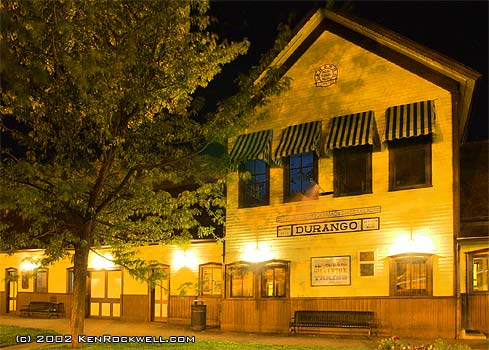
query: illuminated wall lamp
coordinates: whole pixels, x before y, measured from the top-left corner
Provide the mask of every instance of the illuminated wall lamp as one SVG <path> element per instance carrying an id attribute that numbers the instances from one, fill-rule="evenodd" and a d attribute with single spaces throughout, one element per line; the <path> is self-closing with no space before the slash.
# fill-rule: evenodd
<path id="1" fill-rule="evenodd" d="M 110 269 L 115 267 L 115 266 L 112 260 L 113 260 L 113 256 L 109 253 L 102 254 L 98 253 L 94 253 L 92 256 L 90 266 L 95 269 L 100 270 Z"/>
<path id="2" fill-rule="evenodd" d="M 255 243 L 248 243 L 245 247 L 243 257 L 242 255 L 242 260 L 250 262 L 261 262 L 273 259 L 274 255 L 271 251 L 269 245 L 263 242 L 257 242 Z"/>
<path id="3" fill-rule="evenodd" d="M 435 254 L 433 242 L 431 238 L 423 235 L 417 235 L 414 238 L 412 229 L 409 234 L 400 234 L 391 247 L 390 251 L 390 255 L 404 254 L 411 253 L 422 253 Z"/>
<path id="4" fill-rule="evenodd" d="M 192 270 L 196 269 L 198 265 L 198 261 L 196 255 L 193 251 L 185 250 L 177 250 L 174 255 L 173 260 L 173 265 L 171 265 L 177 269 L 177 270 L 186 267 Z"/>

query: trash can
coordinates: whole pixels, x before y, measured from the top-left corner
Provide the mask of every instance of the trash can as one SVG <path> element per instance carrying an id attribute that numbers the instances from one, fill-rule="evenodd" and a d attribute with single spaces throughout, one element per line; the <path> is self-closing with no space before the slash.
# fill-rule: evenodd
<path id="1" fill-rule="evenodd" d="M 194 300 L 193 304 L 191 306 L 191 329 L 196 331 L 203 330 L 206 328 L 206 305 L 203 304 L 203 301 Z"/>

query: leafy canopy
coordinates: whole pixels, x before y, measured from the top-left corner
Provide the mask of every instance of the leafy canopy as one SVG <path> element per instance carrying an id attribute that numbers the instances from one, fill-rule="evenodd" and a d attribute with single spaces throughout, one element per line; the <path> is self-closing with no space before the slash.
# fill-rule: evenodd
<path id="1" fill-rule="evenodd" d="M 240 93 L 219 104 L 214 113 L 203 117 L 193 102 L 196 89 L 205 86 L 221 71 L 221 67 L 247 51 L 249 42 L 230 43 L 207 31 L 210 21 L 206 13 L 210 4 L 203 1 L 9 1 L 1 3 L 2 41 L 0 62 L 2 83 L 0 127 L 3 135 L 0 206 L 3 215 L 1 248 L 10 250 L 38 246 L 46 249 L 46 263 L 66 255 L 66 249 L 78 244 L 93 246 L 109 245 L 122 252 L 124 247 L 156 242 L 168 242 L 180 237 L 188 239 L 195 230 L 200 237 L 213 235 L 213 225 L 223 223 L 223 174 L 226 168 L 226 155 L 208 151 L 211 143 L 222 142 L 248 123 L 256 106 L 281 89 L 274 74 L 256 84 L 257 71 L 241 79 Z M 199 185 L 180 193 L 170 190 L 174 185 L 191 183 Z M 214 220 L 208 225 L 202 225 L 197 218 L 204 212 Z"/>

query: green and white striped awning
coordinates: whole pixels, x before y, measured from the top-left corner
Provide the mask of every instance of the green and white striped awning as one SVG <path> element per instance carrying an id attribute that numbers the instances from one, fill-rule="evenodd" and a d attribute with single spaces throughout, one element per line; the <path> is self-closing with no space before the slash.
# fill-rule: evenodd
<path id="1" fill-rule="evenodd" d="M 406 138 L 430 134 L 434 133 L 435 123 L 435 106 L 434 101 L 431 100 L 425 101 L 390 107 L 386 109 L 386 118 L 385 141 L 389 141 L 402 138 Z"/>
<path id="2" fill-rule="evenodd" d="M 318 152 L 321 134 L 321 121 L 315 121 L 302 124 L 290 126 L 284 129 L 282 132 L 280 140 L 274 155 L 274 160 L 277 164 L 281 164 L 283 158 L 292 155 L 314 151 Z"/>
<path id="3" fill-rule="evenodd" d="M 270 160 L 270 153 L 272 137 L 272 130 L 267 130 L 238 136 L 236 141 L 230 154 L 230 160 L 234 163 L 248 160 L 259 159 L 269 162 Z"/>
<path id="4" fill-rule="evenodd" d="M 375 124 L 374 113 L 373 111 L 367 111 L 353 114 L 335 117 L 331 120 L 330 129 L 326 145 L 326 150 L 355 146 L 365 145 L 369 144 L 373 146 L 375 133 L 377 132 Z"/>

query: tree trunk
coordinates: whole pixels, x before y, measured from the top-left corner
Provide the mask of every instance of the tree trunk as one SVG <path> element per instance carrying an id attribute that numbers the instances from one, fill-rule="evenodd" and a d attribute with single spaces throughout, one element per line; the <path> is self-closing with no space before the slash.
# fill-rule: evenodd
<path id="1" fill-rule="evenodd" d="M 72 336 L 72 347 L 77 348 L 81 347 L 78 341 L 78 336 L 84 333 L 85 307 L 85 299 L 87 291 L 87 273 L 88 257 L 90 248 L 87 242 L 81 242 L 75 246 L 74 265 L 74 288 L 72 298 L 72 305 L 70 323 L 70 333 Z"/>

